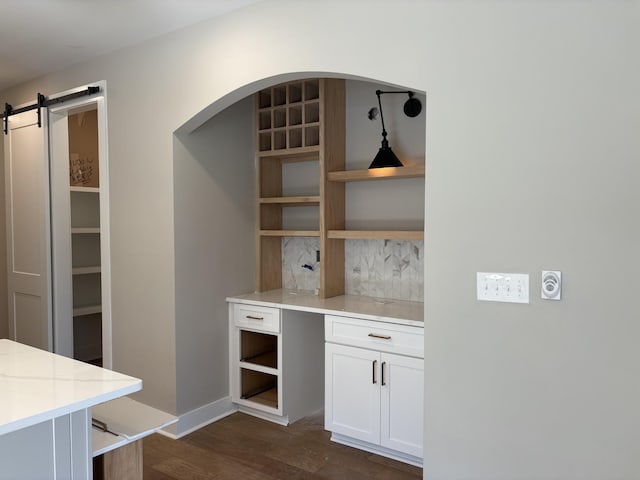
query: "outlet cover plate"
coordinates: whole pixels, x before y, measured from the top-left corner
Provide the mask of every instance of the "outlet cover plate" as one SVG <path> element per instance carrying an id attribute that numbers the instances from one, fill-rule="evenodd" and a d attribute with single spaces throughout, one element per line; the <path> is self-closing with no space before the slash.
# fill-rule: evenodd
<path id="1" fill-rule="evenodd" d="M 510 303 L 529 303 L 529 274 L 509 273 L 481 272 L 477 272 L 477 299 L 481 301 L 507 302 Z"/>

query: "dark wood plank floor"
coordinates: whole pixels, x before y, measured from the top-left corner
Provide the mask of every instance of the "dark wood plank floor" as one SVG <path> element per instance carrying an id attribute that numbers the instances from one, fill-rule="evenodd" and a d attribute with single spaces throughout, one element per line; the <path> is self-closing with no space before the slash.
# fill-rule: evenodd
<path id="1" fill-rule="evenodd" d="M 173 440 L 157 434 L 144 439 L 144 480 L 272 480 L 276 479 L 291 480 L 339 479 L 351 480 L 370 479 L 383 480 L 422 479 L 422 469 L 331 442 L 329 432 L 324 431 L 322 414 L 303 419 L 287 427 L 280 426 L 245 414 L 236 413 L 177 440 Z"/>

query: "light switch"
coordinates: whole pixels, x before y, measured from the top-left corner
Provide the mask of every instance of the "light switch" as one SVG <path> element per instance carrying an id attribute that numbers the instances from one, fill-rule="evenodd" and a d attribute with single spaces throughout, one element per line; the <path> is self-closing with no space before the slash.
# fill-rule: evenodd
<path id="1" fill-rule="evenodd" d="M 483 301 L 507 302 L 512 303 L 529 303 L 529 274 L 507 273 L 477 272 L 477 299 Z"/>

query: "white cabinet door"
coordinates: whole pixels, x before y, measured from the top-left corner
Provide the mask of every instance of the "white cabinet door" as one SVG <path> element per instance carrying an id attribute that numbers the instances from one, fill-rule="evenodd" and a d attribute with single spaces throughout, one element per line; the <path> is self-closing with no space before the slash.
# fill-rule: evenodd
<path id="1" fill-rule="evenodd" d="M 42 126 L 38 128 L 36 110 L 11 116 L 8 120 L 8 134 L 4 139 L 7 247 L 7 274 L 10 336 L 13 340 L 46 350 L 52 350 L 51 277 L 50 259 L 49 168 L 46 115 L 42 115 Z"/>
<path id="2" fill-rule="evenodd" d="M 379 370 L 380 356 L 378 352 L 345 346 L 327 343 L 325 347 L 325 428 L 333 432 L 372 443 L 379 443 L 380 435 L 380 374 Z"/>
<path id="3" fill-rule="evenodd" d="M 380 442 L 382 446 L 419 457 L 423 456 L 423 403 L 424 391 L 423 360 L 409 357 L 382 353 L 381 358 L 381 438 Z"/>

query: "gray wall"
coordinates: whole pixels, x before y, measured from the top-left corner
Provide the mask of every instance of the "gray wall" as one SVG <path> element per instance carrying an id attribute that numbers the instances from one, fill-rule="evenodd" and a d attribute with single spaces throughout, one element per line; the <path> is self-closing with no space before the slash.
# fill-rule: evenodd
<path id="1" fill-rule="evenodd" d="M 437 479 L 637 479 L 640 469 L 637 453 L 640 442 L 640 359 L 636 272 L 640 266 L 638 111 L 638 2 L 480 2 L 432 9 L 425 28 L 438 36 L 425 50 L 429 63 L 428 86 L 426 222 L 426 359 L 426 477 Z M 476 271 L 521 272 L 531 274 L 530 305 L 485 303 L 474 300 Z M 558 302 L 540 300 L 541 269 L 557 269 L 563 272 L 563 300 Z"/>
<path id="2" fill-rule="evenodd" d="M 185 413 L 228 395 L 228 309 L 225 299 L 227 295 L 252 291 L 255 285 L 255 175 L 253 157 L 253 98 L 247 98 L 224 110 L 191 134 L 177 135 L 174 140 L 174 170 L 176 310 L 176 333 L 178 413 Z"/>
<path id="3" fill-rule="evenodd" d="M 435 479 L 637 479 L 637 447 L 640 443 L 639 325 L 635 299 L 638 266 L 639 140 L 638 1 L 520 1 L 396 2 L 393 9 L 370 2 L 268 0 L 226 16 L 96 60 L 0 94 L 0 100 L 18 104 L 41 92 L 59 91 L 100 79 L 107 79 L 112 196 L 114 367 L 145 379 L 141 399 L 168 411 L 176 411 L 176 397 L 195 389 L 176 390 L 177 339 L 174 258 L 173 134 L 180 126 L 193 127 L 260 87 L 260 80 L 290 72 L 334 72 L 406 86 L 427 92 L 426 266 L 425 477 Z M 484 270 L 529 272 L 532 300 L 530 305 L 482 304 L 475 300 L 475 272 Z M 562 269 L 564 286 L 562 302 L 546 302 L 536 299 L 541 268 Z M 218 338 L 210 348 L 225 349 L 224 339 Z M 379 30 L 387 34 L 376 42 Z"/>

